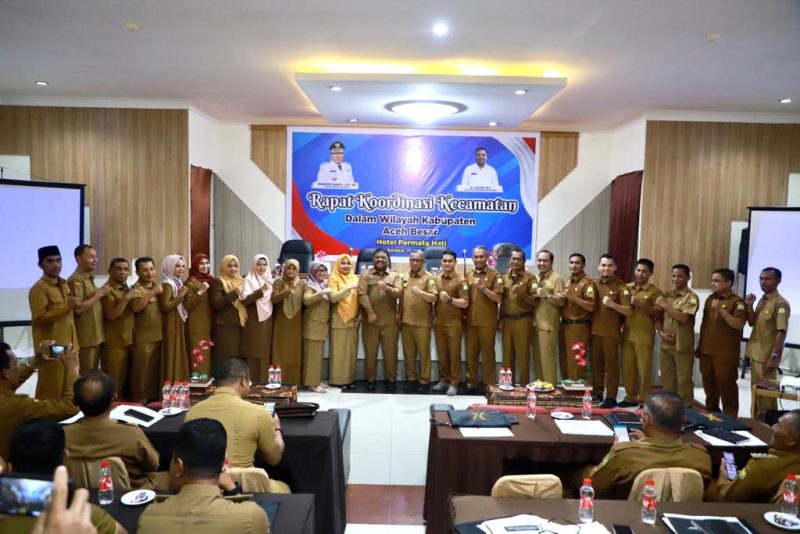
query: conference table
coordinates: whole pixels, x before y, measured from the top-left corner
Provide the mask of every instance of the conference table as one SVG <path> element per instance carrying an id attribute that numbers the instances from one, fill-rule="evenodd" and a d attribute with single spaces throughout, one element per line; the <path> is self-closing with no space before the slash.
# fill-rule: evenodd
<path id="1" fill-rule="evenodd" d="M 523 414 L 509 413 L 519 423 L 511 426 L 512 437 L 464 438 L 459 429 L 449 426 L 450 419 L 447 410 L 433 411 L 433 421 L 430 426 L 425 495 L 423 514 L 430 534 L 446 533 L 448 522 L 447 501 L 449 494 L 489 495 L 492 487 L 498 478 L 511 472 L 509 467 L 516 462 L 528 464 L 588 464 L 599 463 L 613 444 L 613 437 L 562 434 L 549 414 L 540 414 L 532 421 Z M 717 469 L 723 451 L 733 452 L 738 467 L 744 466 L 752 452 L 766 452 L 767 447 L 711 446 L 692 432 L 683 435 L 684 442 L 702 444 L 712 456 L 712 468 Z M 771 428 L 754 419 L 741 419 L 751 428 L 750 432 L 766 444 L 770 442 Z M 601 420 L 601 415 L 593 415 L 593 419 Z"/>
<path id="2" fill-rule="evenodd" d="M 312 494 L 317 498 L 314 507 L 316 532 L 322 534 L 343 534 L 346 524 L 346 501 L 343 450 L 337 411 L 318 411 L 313 418 L 281 418 L 285 448 L 281 462 L 275 466 L 269 466 L 256 453 L 256 466 L 266 468 L 271 478 L 287 483 L 294 493 Z M 185 413 L 161 419 L 150 427 L 143 430 L 159 453 L 162 471 L 167 469 L 178 431 L 183 423 Z"/>
<path id="3" fill-rule="evenodd" d="M 654 525 L 648 525 L 640 521 L 641 504 L 637 501 L 595 500 L 595 519 L 612 532 L 612 525 L 628 525 L 635 533 L 671 532 L 661 519 L 661 514 L 666 513 L 736 517 L 743 521 L 752 528 L 752 532 L 767 534 L 782 532 L 777 528 L 764 521 L 764 513 L 778 510 L 775 504 L 739 503 L 657 503 L 659 518 Z M 481 532 L 472 524 L 490 519 L 525 514 L 536 515 L 563 524 L 578 523 L 578 500 L 566 499 L 530 499 L 498 498 L 483 496 L 466 495 L 452 497 L 446 505 L 449 509 L 447 532 L 456 532 L 460 534 L 477 534 Z M 457 531 L 455 525 L 460 525 Z"/>

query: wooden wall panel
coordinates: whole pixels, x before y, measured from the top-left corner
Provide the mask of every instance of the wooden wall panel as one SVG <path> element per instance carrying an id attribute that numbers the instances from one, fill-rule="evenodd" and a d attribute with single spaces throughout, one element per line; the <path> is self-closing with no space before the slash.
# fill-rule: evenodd
<path id="1" fill-rule="evenodd" d="M 541 156 L 539 170 L 539 189 L 538 196 L 539 200 L 543 199 L 556 185 L 574 169 L 577 164 L 578 144 L 579 134 L 574 132 L 542 132 L 540 137 L 541 143 Z"/>
<path id="2" fill-rule="evenodd" d="M 688 264 L 695 271 L 693 286 L 707 288 L 711 273 L 715 268 L 727 266 L 728 261 L 731 220 L 747 219 L 749 206 L 780 206 L 786 204 L 789 173 L 800 172 L 800 124 L 765 124 L 647 121 L 641 224 L 640 255 L 654 259 L 656 264 L 655 283 L 663 288 L 669 287 L 669 266 L 679 262 Z"/>
<path id="3" fill-rule="evenodd" d="M 166 110 L 0 106 L 0 154 L 30 155 L 32 179 L 86 184 L 86 202 L 91 207 L 92 219 L 90 242 L 94 244 L 101 256 L 102 265 L 115 255 L 129 258 L 149 254 L 159 261 L 164 255 L 178 252 L 189 254 L 189 201 L 188 112 L 184 110 Z"/>
<path id="4" fill-rule="evenodd" d="M 286 193 L 287 145 L 287 126 L 251 125 L 251 159 L 282 192 Z"/>

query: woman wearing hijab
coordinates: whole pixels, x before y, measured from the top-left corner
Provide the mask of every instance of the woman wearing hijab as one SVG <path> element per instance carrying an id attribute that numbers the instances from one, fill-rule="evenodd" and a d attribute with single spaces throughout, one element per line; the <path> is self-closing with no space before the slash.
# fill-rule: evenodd
<path id="1" fill-rule="evenodd" d="M 314 261 L 309 268 L 309 276 L 303 292 L 303 303 L 305 307 L 303 314 L 303 385 L 318 393 L 325 393 L 326 389 L 322 383 L 322 371 L 324 343 L 329 331 L 330 305 L 330 296 L 331 290 L 327 286 L 328 269 L 322 262 Z"/>
<path id="2" fill-rule="evenodd" d="M 208 291 L 214 279 L 211 273 L 210 261 L 207 255 L 199 253 L 193 256 L 188 280 L 185 285 L 188 289 L 188 293 L 183 303 L 188 313 L 186 326 L 188 341 L 188 353 L 190 357 L 190 362 L 194 362 L 195 357 L 192 355 L 192 351 L 197 348 L 201 340 L 211 340 L 211 310 Z M 212 356 L 208 353 L 203 355 L 203 359 L 197 367 L 193 369 L 194 364 L 190 364 L 190 371 L 195 371 L 200 374 L 210 375 L 211 368 L 210 361 Z"/>
<path id="3" fill-rule="evenodd" d="M 162 292 L 158 297 L 163 319 L 163 355 L 162 380 L 171 382 L 178 381 L 183 382 L 189 380 L 189 363 L 185 339 L 185 325 L 188 315 L 183 302 L 190 289 L 185 286 L 183 278 L 186 266 L 184 258 L 179 255 L 167 255 L 162 262 L 161 276 Z"/>
<path id="4" fill-rule="evenodd" d="M 242 302 L 247 307 L 247 320 L 242 333 L 240 348 L 240 355 L 247 360 L 252 382 L 260 384 L 267 382 L 267 368 L 270 361 L 273 323 L 272 317 L 273 307 L 271 300 L 272 290 L 272 279 L 269 260 L 265 254 L 257 254 L 252 261 L 250 270 L 244 280 Z"/>
<path id="5" fill-rule="evenodd" d="M 209 299 L 213 312 L 213 324 L 212 331 L 215 344 L 213 352 L 214 359 L 235 357 L 239 356 L 241 333 L 247 319 L 247 309 L 239 300 L 243 290 L 243 277 L 239 274 L 240 266 L 238 258 L 233 255 L 226 255 L 221 262 L 219 275 L 211 284 L 209 290 Z"/>
<path id="6" fill-rule="evenodd" d="M 299 261 L 290 258 L 283 265 L 283 277 L 275 280 L 271 299 L 274 306 L 274 326 L 272 344 L 272 363 L 281 366 L 282 376 L 282 382 L 292 384 L 301 384 L 302 348 L 302 310 L 304 283 L 299 277 Z"/>
<path id="7" fill-rule="evenodd" d="M 331 337 L 329 361 L 329 384 L 338 385 L 344 390 L 353 388 L 356 374 L 356 363 L 358 343 L 359 306 L 356 289 L 359 278 L 353 273 L 352 260 L 348 254 L 341 254 L 337 260 L 332 273 L 328 282 L 328 286 L 331 290 L 330 301 L 333 305 L 333 312 L 330 319 L 331 327 Z"/>

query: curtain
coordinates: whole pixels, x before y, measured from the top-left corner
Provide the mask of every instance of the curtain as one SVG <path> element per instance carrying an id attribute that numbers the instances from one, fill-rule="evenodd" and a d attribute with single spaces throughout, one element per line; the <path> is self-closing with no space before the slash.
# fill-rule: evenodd
<path id="1" fill-rule="evenodd" d="M 609 237 L 609 251 L 616 259 L 618 265 L 617 276 L 626 281 L 631 280 L 637 247 L 641 199 L 641 192 L 643 171 L 636 171 L 618 176 L 612 181 L 610 226 Z"/>
<path id="2" fill-rule="evenodd" d="M 190 182 L 190 234 L 191 252 L 186 259 L 190 260 L 195 254 L 200 253 L 210 256 L 210 202 L 211 180 L 212 170 L 191 165 Z"/>

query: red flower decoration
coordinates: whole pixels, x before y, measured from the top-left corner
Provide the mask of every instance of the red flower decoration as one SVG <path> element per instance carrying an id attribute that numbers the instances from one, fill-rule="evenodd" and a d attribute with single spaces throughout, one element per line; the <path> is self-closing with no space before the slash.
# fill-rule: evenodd
<path id="1" fill-rule="evenodd" d="M 585 355 L 586 354 L 585 343 L 581 341 L 579 341 L 572 344 L 571 349 L 574 354 L 574 358 L 579 366 L 584 367 L 586 366 L 586 362 Z"/>
<path id="2" fill-rule="evenodd" d="M 193 358 L 192 365 L 192 371 L 196 371 L 200 365 L 205 359 L 204 357 L 209 349 L 209 347 L 214 346 L 213 340 L 200 340 L 197 346 L 192 351 Z"/>

